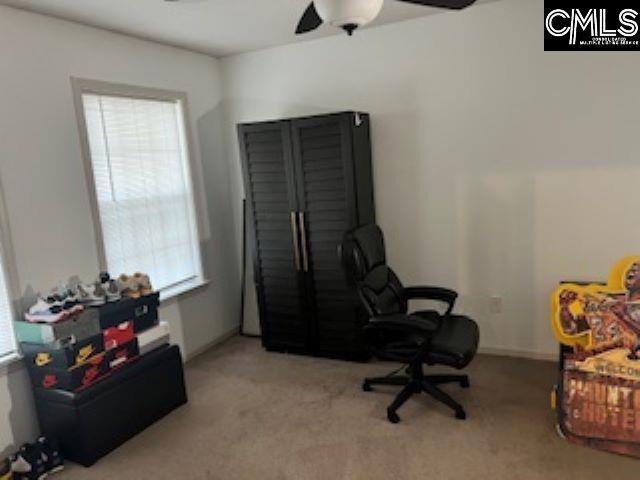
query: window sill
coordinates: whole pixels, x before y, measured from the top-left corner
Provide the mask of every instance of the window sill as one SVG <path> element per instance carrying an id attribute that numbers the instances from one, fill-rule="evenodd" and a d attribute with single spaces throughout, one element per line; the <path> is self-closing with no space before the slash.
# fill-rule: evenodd
<path id="1" fill-rule="evenodd" d="M 165 302 L 170 301 L 190 292 L 206 287 L 210 284 L 210 280 L 198 278 L 188 282 L 160 291 L 160 298 L 161 302 Z M 0 358 L 0 377 L 16 371 L 24 367 L 24 364 L 22 363 L 23 357 L 20 353 L 16 352 Z"/>
<path id="2" fill-rule="evenodd" d="M 209 285 L 210 281 L 207 279 L 197 278 L 190 281 L 165 289 L 160 291 L 160 301 L 163 302 L 169 301 L 173 299 L 176 299 L 182 295 L 200 289 Z"/>
<path id="3" fill-rule="evenodd" d="M 21 369 L 25 365 L 21 362 L 23 358 L 18 352 L 0 358 L 0 376 L 3 376 Z"/>

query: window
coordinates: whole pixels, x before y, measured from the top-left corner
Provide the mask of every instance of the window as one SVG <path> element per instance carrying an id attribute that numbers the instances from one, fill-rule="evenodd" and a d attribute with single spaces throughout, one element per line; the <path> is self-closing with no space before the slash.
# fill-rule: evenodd
<path id="1" fill-rule="evenodd" d="M 128 87 L 135 93 L 129 94 L 122 87 L 88 84 L 82 80 L 80 91 L 76 90 L 81 108 L 81 125 L 84 129 L 94 193 L 94 198 L 99 219 L 97 229 L 102 240 L 102 253 L 104 267 L 114 275 L 139 271 L 149 274 L 155 288 L 164 292 L 196 285 L 202 281 L 201 264 L 184 113 L 184 94 Z"/>
<path id="2" fill-rule="evenodd" d="M 1 257 L 0 274 L 0 364 L 3 364 L 7 360 L 14 356 L 16 352 L 16 343 L 13 328 L 13 322 L 14 318 L 10 294 L 9 293 L 10 290 L 5 271 L 5 259 Z"/>

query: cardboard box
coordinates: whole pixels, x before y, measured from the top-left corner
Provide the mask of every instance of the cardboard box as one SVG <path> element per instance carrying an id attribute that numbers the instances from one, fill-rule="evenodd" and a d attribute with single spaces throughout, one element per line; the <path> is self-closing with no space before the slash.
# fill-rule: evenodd
<path id="1" fill-rule="evenodd" d="M 158 325 L 147 330 L 137 335 L 140 352 L 140 355 L 144 355 L 154 350 L 170 343 L 170 337 L 169 326 L 167 322 L 161 321 Z"/>
<path id="2" fill-rule="evenodd" d="M 101 333 L 99 317 L 98 312 L 93 309 L 87 309 L 77 315 L 66 320 L 53 324 L 47 324 L 33 323 L 22 321 L 15 322 L 15 332 L 18 339 L 21 342 L 37 344 L 53 344 L 60 341 L 59 346 L 69 339 L 77 342 Z"/>
<path id="3" fill-rule="evenodd" d="M 63 390 L 72 392 L 76 392 L 84 389 L 92 385 L 105 376 L 110 372 L 109 364 L 105 351 L 91 358 L 86 362 L 70 369 L 64 369 L 48 367 L 34 368 L 29 369 L 32 379 L 33 384 L 38 388 Z"/>
<path id="4" fill-rule="evenodd" d="M 106 352 L 106 361 L 110 370 L 117 369 L 122 367 L 139 356 L 138 340 L 134 337 L 132 340 L 121 346 Z"/>
<path id="5" fill-rule="evenodd" d="M 129 298 L 124 298 L 116 302 L 111 302 L 101 306 L 91 308 L 99 313 L 100 328 L 104 330 L 121 324 L 128 321 L 133 321 L 135 333 L 143 331 L 157 324 L 158 320 L 159 292 L 135 299 Z"/>
<path id="6" fill-rule="evenodd" d="M 102 334 L 98 334 L 82 340 L 74 342 L 69 341 L 60 346 L 58 342 L 50 344 L 21 343 L 21 349 L 26 361 L 30 368 L 43 368 L 47 367 L 51 368 L 68 369 L 84 364 L 91 358 L 100 353 L 104 352 L 104 340 Z"/>
<path id="7" fill-rule="evenodd" d="M 104 341 L 104 346 L 106 350 L 112 350 L 130 342 L 135 338 L 134 327 L 133 321 L 126 321 L 116 326 L 108 328 L 103 331 Z"/>

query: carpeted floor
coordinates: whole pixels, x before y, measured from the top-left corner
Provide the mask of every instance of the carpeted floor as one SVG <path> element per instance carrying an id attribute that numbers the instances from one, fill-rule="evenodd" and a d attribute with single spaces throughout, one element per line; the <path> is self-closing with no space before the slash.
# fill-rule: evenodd
<path id="1" fill-rule="evenodd" d="M 623 480 L 637 476 L 638 461 L 572 445 L 556 436 L 553 413 L 549 410 L 549 392 L 556 375 L 555 364 L 502 357 L 478 356 L 469 369 L 473 388 L 465 391 L 454 385 L 445 387 L 466 406 L 468 420 L 455 420 L 449 410 L 424 396 L 412 399 L 399 411 L 403 422 L 394 426 L 386 421 L 385 410 L 396 390 L 392 387 L 367 394 L 360 389 L 362 377 L 387 373 L 396 365 L 376 363 L 360 364 L 264 352 L 258 340 L 235 338 L 196 359 L 186 367 L 190 403 L 127 443 L 88 470 L 74 465 L 55 478 L 74 480 L 213 479 L 219 480 L 270 479 L 312 480 L 497 479 L 522 480 L 612 479 Z"/>

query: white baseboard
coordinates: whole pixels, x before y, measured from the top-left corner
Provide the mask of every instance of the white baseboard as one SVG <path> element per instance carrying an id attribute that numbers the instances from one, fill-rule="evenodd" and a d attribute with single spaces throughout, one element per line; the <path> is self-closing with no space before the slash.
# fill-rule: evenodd
<path id="1" fill-rule="evenodd" d="M 202 354 L 219 345 L 223 343 L 229 339 L 239 334 L 239 326 L 233 328 L 227 332 L 221 335 L 214 340 L 199 348 L 187 355 L 185 359 L 185 363 L 190 361 Z"/>
<path id="2" fill-rule="evenodd" d="M 478 351 L 479 354 L 508 357 L 521 358 L 543 361 L 551 361 L 556 362 L 558 359 L 558 353 L 545 353 L 505 348 L 485 347 L 481 347 Z M 240 334 L 239 327 L 234 328 L 223 334 L 211 342 L 190 353 L 185 359 L 185 363 L 190 361 L 202 354 L 219 345 L 231 338 Z"/>
<path id="3" fill-rule="evenodd" d="M 488 355 L 499 356 L 522 358 L 544 361 L 558 361 L 558 353 L 544 353 L 502 348 L 484 347 L 479 349 L 479 353 Z"/>

